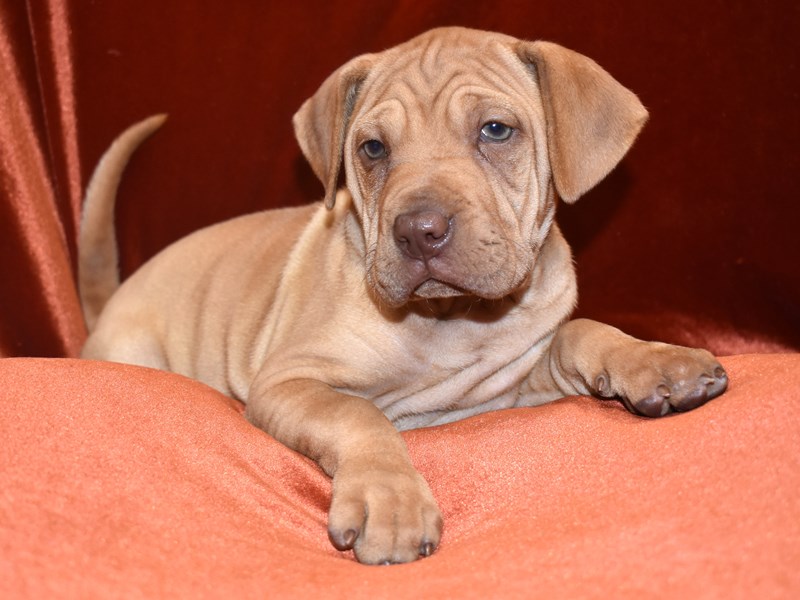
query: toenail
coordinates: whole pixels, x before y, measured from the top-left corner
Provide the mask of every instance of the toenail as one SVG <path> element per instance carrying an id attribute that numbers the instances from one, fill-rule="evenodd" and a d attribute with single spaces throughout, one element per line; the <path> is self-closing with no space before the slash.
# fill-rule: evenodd
<path id="1" fill-rule="evenodd" d="M 653 418 L 663 416 L 669 412 L 670 406 L 664 397 L 664 396 L 659 393 L 653 395 L 634 404 L 635 411 L 642 415 Z"/>
<path id="2" fill-rule="evenodd" d="M 346 546 L 351 547 L 353 546 L 358 536 L 357 532 L 353 529 L 348 529 L 343 536 L 343 541 Z"/>
<path id="3" fill-rule="evenodd" d="M 420 556 L 427 557 L 431 555 L 435 551 L 435 547 L 433 543 L 428 542 L 421 545 L 419 553 Z"/>

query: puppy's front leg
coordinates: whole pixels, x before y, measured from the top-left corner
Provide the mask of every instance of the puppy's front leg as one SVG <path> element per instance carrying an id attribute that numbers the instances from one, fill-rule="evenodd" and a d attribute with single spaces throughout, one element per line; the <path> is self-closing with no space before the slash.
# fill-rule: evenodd
<path id="1" fill-rule="evenodd" d="M 660 417 L 672 411 L 688 411 L 725 392 L 728 380 L 724 369 L 708 351 L 654 342 L 645 342 L 632 337 L 611 326 L 585 319 L 578 319 L 566 323 L 559 328 L 551 344 L 549 358 L 543 366 L 563 393 L 592 394 L 603 397 L 620 397 L 630 412 L 651 417 Z"/>
<path id="2" fill-rule="evenodd" d="M 249 420 L 284 444 L 316 461 L 333 480 L 333 493 L 329 516 L 328 532 L 333 545 L 340 550 L 354 549 L 358 561 L 369 564 L 404 563 L 432 554 L 439 542 L 443 523 L 439 510 L 425 479 L 413 468 L 403 438 L 380 410 L 367 400 L 337 392 L 325 384 L 312 380 L 294 380 L 275 385 L 260 384 L 257 379 L 252 388 L 246 411 Z"/>

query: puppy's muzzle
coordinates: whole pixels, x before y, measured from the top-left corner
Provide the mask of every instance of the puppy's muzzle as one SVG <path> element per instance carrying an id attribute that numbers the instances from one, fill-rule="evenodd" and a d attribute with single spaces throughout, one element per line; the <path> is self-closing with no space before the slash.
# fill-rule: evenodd
<path id="1" fill-rule="evenodd" d="M 425 210 L 416 212 L 401 214 L 395 220 L 393 231 L 395 240 L 400 249 L 407 257 L 427 263 L 442 253 L 452 237 L 453 221 L 437 211 Z"/>

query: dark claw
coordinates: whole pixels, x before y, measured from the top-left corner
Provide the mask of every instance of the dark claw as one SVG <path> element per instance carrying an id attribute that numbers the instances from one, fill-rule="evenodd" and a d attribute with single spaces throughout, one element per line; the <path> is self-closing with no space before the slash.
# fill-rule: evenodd
<path id="1" fill-rule="evenodd" d="M 655 418 L 663 416 L 669 413 L 671 409 L 669 402 L 670 390 L 666 385 L 662 384 L 657 387 L 655 392 L 650 396 L 631 404 L 632 412 L 644 416 Z"/>
<path id="2" fill-rule="evenodd" d="M 424 543 L 420 546 L 419 555 L 423 557 L 429 557 L 435 550 L 435 544 L 428 542 Z"/>
<path id="3" fill-rule="evenodd" d="M 353 529 L 349 529 L 342 533 L 329 531 L 329 538 L 334 547 L 338 550 L 343 551 L 349 550 L 353 548 L 358 537 L 359 533 Z"/>
<path id="4" fill-rule="evenodd" d="M 723 393 L 727 389 L 728 383 L 728 378 L 727 374 L 722 366 L 717 366 L 714 372 L 714 380 L 708 384 L 708 393 L 709 399 L 715 398 Z"/>
<path id="5" fill-rule="evenodd" d="M 596 392 L 600 397 L 607 398 L 611 397 L 612 393 L 610 387 L 608 376 L 607 374 L 603 373 L 596 378 L 595 383 Z"/>
<path id="6" fill-rule="evenodd" d="M 654 418 L 663 416 L 670 412 L 670 406 L 666 399 L 657 395 L 655 395 L 648 398 L 644 399 L 633 405 L 635 412 L 643 416 Z"/>
<path id="7" fill-rule="evenodd" d="M 701 376 L 687 393 L 682 392 L 685 384 L 679 384 L 677 388 L 670 389 L 667 385 L 661 383 L 649 397 L 634 402 L 624 399 L 623 400 L 628 410 L 639 415 L 655 418 L 663 416 L 673 411 L 684 412 L 695 409 L 721 394 L 726 390 L 728 383 L 727 374 L 721 366 L 716 366 L 713 375 L 705 374 Z"/>
<path id="8" fill-rule="evenodd" d="M 727 375 L 722 367 L 719 366 L 715 368 L 713 375 L 704 374 L 699 380 L 696 388 L 685 396 L 680 402 L 674 405 L 675 410 L 683 412 L 694 409 L 702 405 L 723 393 L 727 387 L 728 381 Z"/>
<path id="9" fill-rule="evenodd" d="M 673 406 L 676 411 L 681 412 L 692 410 L 706 403 L 709 399 L 707 387 L 700 386 L 688 394 Z"/>

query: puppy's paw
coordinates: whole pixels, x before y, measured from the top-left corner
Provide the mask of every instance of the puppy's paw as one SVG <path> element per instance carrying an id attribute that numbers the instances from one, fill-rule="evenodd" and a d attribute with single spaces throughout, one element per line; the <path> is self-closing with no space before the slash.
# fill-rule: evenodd
<path id="1" fill-rule="evenodd" d="M 627 409 L 635 414 L 650 417 L 660 417 L 675 411 L 682 412 L 694 409 L 723 393 L 728 386 L 728 378 L 724 369 L 712 354 L 704 350 L 657 343 L 642 342 L 636 351 L 615 361 L 615 365 L 597 377 L 596 388 L 601 396 L 620 396 Z"/>
<path id="2" fill-rule="evenodd" d="M 353 549 L 359 562 L 366 564 L 393 564 L 410 562 L 433 553 L 439 544 L 442 527 L 442 517 L 426 481 L 411 466 L 391 467 L 361 467 L 349 465 L 340 468 L 334 478 L 328 530 L 331 542 L 339 550 Z"/>

